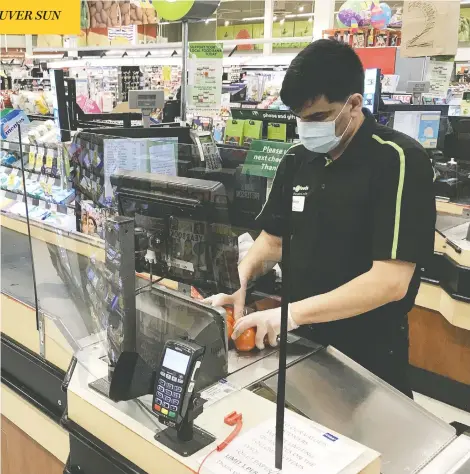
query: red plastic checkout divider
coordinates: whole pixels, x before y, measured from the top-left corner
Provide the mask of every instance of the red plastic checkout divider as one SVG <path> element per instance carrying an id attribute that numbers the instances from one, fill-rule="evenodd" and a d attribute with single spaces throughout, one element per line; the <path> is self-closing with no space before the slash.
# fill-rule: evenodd
<path id="1" fill-rule="evenodd" d="M 395 68 L 397 49 L 396 47 L 367 47 L 365 48 L 355 48 L 355 51 L 362 61 L 364 69 L 381 69 L 382 74 L 395 74 Z"/>

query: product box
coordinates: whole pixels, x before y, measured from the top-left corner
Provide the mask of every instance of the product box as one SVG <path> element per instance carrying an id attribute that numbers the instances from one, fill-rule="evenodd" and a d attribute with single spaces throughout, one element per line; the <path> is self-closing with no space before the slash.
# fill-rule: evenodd
<path id="1" fill-rule="evenodd" d="M 30 122 L 27 116 L 22 110 L 10 109 L 5 109 L 0 112 L 1 121 L 0 124 L 0 135 L 3 140 L 7 140 L 12 133 L 14 133 L 20 124 L 29 124 Z"/>
<path id="2" fill-rule="evenodd" d="M 268 131 L 267 136 L 268 140 L 272 140 L 286 142 L 287 140 L 287 125 L 282 123 L 268 123 Z"/>
<path id="3" fill-rule="evenodd" d="M 98 208 L 94 205 L 93 201 L 81 201 L 81 232 L 87 235 L 98 236 L 96 237 L 104 238 L 104 223 L 105 221 L 104 210 Z"/>
<path id="4" fill-rule="evenodd" d="M 210 117 L 194 117 L 192 121 L 192 123 L 191 128 L 200 132 L 207 131 L 211 132 L 213 124 L 213 119 Z"/>
<path id="5" fill-rule="evenodd" d="M 244 124 L 244 120 L 229 119 L 226 124 L 225 135 L 224 143 L 236 146 L 241 146 L 243 143 Z"/>
<path id="6" fill-rule="evenodd" d="M 463 93 L 463 98 L 461 102 L 461 106 L 460 107 L 461 111 L 460 115 L 463 116 L 470 116 L 470 93 L 468 92 Z"/>
<path id="7" fill-rule="evenodd" d="M 262 129 L 263 123 L 262 121 L 246 120 L 244 124 L 243 135 L 243 142 L 244 146 L 250 146 L 253 140 L 258 140 L 262 138 Z"/>
<path id="8" fill-rule="evenodd" d="M 225 121 L 221 120 L 219 120 L 214 122 L 213 131 L 212 131 L 215 142 L 219 143 L 223 143 L 224 141 L 225 131 L 226 125 Z"/>

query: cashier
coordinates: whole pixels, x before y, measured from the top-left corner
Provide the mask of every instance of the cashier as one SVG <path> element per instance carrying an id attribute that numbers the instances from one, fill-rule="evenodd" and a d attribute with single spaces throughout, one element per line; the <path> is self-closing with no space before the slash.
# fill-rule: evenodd
<path id="1" fill-rule="evenodd" d="M 288 329 L 317 342 L 333 346 L 411 398 L 412 393 L 407 376 L 409 339 L 407 314 L 413 307 L 420 283 L 420 269 L 433 254 L 436 216 L 432 165 L 426 152 L 418 142 L 408 136 L 376 123 L 371 113 L 364 107 L 364 72 L 360 59 L 348 45 L 332 40 L 319 40 L 309 45 L 292 62 L 286 73 L 281 92 L 282 101 L 297 115 L 300 144 L 292 147 L 279 166 L 270 195 L 258 218 L 263 230 L 239 266 L 241 289 L 232 295 L 218 295 L 210 299 L 214 305 L 234 304 L 237 321 L 233 337 L 237 337 L 250 327 L 257 327 L 256 346 L 262 350 L 266 334 L 273 347 L 280 331 L 281 308 L 255 312 L 242 318 L 247 284 L 281 260 L 283 230 L 287 219 L 282 214 L 286 163 L 292 159 L 294 170 L 292 207 L 291 274 Z"/>

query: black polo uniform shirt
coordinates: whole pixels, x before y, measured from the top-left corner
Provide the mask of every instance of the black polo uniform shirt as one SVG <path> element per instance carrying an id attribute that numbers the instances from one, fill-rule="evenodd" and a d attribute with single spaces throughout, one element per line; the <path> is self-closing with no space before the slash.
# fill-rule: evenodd
<path id="1" fill-rule="evenodd" d="M 282 236 L 284 226 L 283 205 L 285 164 L 287 159 L 293 159 L 295 172 L 293 185 L 291 261 L 291 302 L 332 291 L 371 269 L 373 261 L 398 260 L 416 263 L 416 270 L 405 298 L 353 318 L 301 327 L 299 333 L 325 345 L 331 344 L 400 390 L 410 395 L 406 374 L 408 363 L 408 333 L 407 314 L 413 306 L 420 284 L 420 269 L 433 254 L 436 212 L 433 186 L 434 172 L 428 155 L 420 144 L 408 136 L 378 124 L 368 110 L 364 109 L 365 120 L 345 151 L 337 160 L 331 161 L 327 155 L 310 152 L 301 145 L 293 146 L 279 166 L 270 195 L 258 218 L 261 228 L 273 235 Z"/>

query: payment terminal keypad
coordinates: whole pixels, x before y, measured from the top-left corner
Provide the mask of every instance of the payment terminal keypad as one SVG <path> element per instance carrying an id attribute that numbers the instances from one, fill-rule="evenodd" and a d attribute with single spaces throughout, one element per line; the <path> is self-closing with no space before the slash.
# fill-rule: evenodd
<path id="1" fill-rule="evenodd" d="M 180 410 L 181 398 L 183 387 L 183 376 L 172 371 L 167 371 L 163 367 L 158 376 L 157 387 L 154 400 L 154 411 L 170 418 L 176 419 L 178 411 Z"/>

